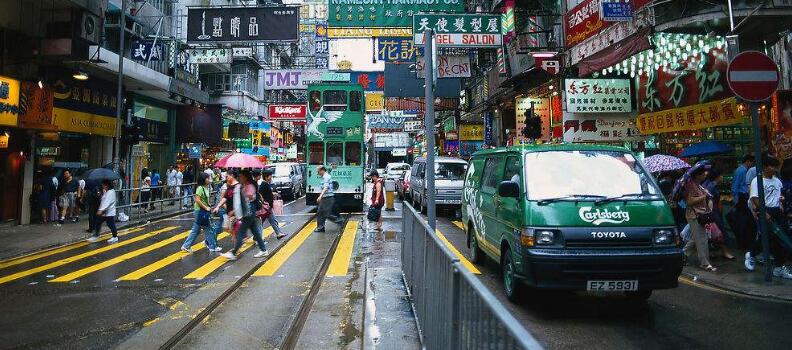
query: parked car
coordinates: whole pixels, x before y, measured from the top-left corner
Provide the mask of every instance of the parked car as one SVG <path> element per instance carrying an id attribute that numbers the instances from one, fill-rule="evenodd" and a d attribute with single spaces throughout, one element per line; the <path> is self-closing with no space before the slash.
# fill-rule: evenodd
<path id="1" fill-rule="evenodd" d="M 411 172 L 404 172 L 401 177 L 397 179 L 395 184 L 398 196 L 400 200 L 404 201 L 408 201 L 410 197 L 410 180 Z"/>
<path id="2" fill-rule="evenodd" d="M 293 200 L 300 197 L 305 194 L 305 179 L 302 168 L 299 163 L 285 162 L 283 163 L 276 163 L 271 165 L 270 170 L 273 171 L 273 187 L 284 199 Z"/>
<path id="3" fill-rule="evenodd" d="M 454 208 L 458 208 L 461 204 L 465 172 L 469 163 L 461 159 L 448 157 L 435 157 L 435 170 L 427 175 L 426 160 L 424 157 L 419 157 L 414 160 L 411 171 L 410 184 L 410 196 L 414 207 L 420 209 L 424 214 L 426 211 L 427 199 L 426 180 L 427 176 L 434 176 L 435 180 L 435 201 L 436 207 Z"/>
<path id="4" fill-rule="evenodd" d="M 406 163 L 388 163 L 385 170 L 386 176 L 385 180 L 391 180 L 395 181 L 401 177 L 405 172 L 409 172 L 410 168 L 410 165 Z"/>
<path id="5" fill-rule="evenodd" d="M 655 181 L 631 152 L 622 148 L 596 145 L 539 146 L 502 148 L 480 151 L 473 155 L 467 172 L 462 203 L 462 219 L 473 261 L 479 262 L 488 257 L 501 265 L 505 295 L 512 301 L 520 300 L 525 286 L 541 289 L 625 293 L 631 300 L 642 301 L 650 297 L 653 289 L 676 288 L 683 264 L 683 256 L 672 213 Z"/>

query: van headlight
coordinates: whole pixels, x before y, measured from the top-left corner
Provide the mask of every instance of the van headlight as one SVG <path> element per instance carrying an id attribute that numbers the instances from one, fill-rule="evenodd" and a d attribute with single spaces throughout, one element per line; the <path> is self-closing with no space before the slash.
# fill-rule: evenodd
<path id="1" fill-rule="evenodd" d="M 654 231 L 653 241 L 655 245 L 671 245 L 675 243 L 674 238 L 675 234 L 674 230 L 670 229 L 658 229 Z"/>
<path id="2" fill-rule="evenodd" d="M 555 243 L 555 232 L 551 230 L 536 230 L 534 235 L 535 237 L 535 241 L 537 245 L 551 245 Z"/>

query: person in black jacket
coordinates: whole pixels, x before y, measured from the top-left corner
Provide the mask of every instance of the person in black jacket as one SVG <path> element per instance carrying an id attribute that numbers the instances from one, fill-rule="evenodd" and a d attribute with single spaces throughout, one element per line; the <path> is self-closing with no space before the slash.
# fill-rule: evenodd
<path id="1" fill-rule="evenodd" d="M 273 209 L 274 200 L 276 199 L 277 194 L 273 192 L 271 184 L 272 180 L 272 171 L 263 171 L 263 181 L 259 187 L 259 192 L 262 197 L 263 201 L 268 203 L 271 210 Z M 270 224 L 276 234 L 276 239 L 281 239 L 286 236 L 280 229 L 279 224 L 273 212 L 271 212 L 267 220 Z"/>

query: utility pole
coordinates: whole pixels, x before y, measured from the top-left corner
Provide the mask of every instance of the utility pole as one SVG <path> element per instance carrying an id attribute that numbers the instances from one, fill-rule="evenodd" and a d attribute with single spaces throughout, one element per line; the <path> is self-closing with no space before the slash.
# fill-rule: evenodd
<path id="1" fill-rule="evenodd" d="M 122 90 L 123 86 L 124 48 L 126 20 L 127 0 L 121 0 L 122 5 L 119 23 L 119 39 L 118 62 L 117 89 L 116 114 L 116 126 L 113 153 L 113 165 L 114 171 L 119 172 L 120 170 L 120 148 L 121 124 L 124 122 L 123 115 L 124 106 Z"/>
<path id="2" fill-rule="evenodd" d="M 428 224 L 433 231 L 436 229 L 435 183 L 435 165 L 434 152 L 435 146 L 434 127 L 435 123 L 434 112 L 434 66 L 433 29 L 427 29 L 424 33 L 425 37 L 424 41 L 425 77 L 425 124 L 426 128 L 425 135 L 427 145 L 426 172 L 425 176 L 427 196 L 426 200 L 428 220 Z"/>

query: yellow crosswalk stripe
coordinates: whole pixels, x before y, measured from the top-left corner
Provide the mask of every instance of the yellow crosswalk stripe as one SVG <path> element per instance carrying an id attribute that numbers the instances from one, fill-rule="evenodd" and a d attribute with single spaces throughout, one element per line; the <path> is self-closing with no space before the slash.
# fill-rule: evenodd
<path id="1" fill-rule="evenodd" d="M 288 241 L 278 252 L 266 261 L 257 271 L 253 273 L 253 276 L 272 276 L 282 265 L 302 244 L 313 232 L 317 226 L 315 221 L 311 221 L 293 238 Z"/>
<path id="2" fill-rule="evenodd" d="M 184 279 L 203 279 L 218 269 L 230 260 L 220 256 L 218 256 L 212 260 L 185 276 Z M 254 245 L 252 237 L 247 239 L 239 249 L 238 254 L 242 253 Z M 274 231 L 272 227 L 267 227 L 263 232 L 262 236 L 266 240 Z M 286 225 L 280 224 L 281 228 Z"/>
<path id="3" fill-rule="evenodd" d="M 71 243 L 66 245 L 38 252 L 28 255 L 10 259 L 0 262 L 0 269 L 18 265 L 35 260 L 69 251 L 91 244 L 91 242 L 83 241 Z M 117 235 L 121 236 L 143 230 L 145 227 L 137 227 L 135 228 L 119 231 Z M 107 234 L 100 235 L 100 240 L 105 240 L 111 237 L 111 234 L 107 233 Z"/>
<path id="4" fill-rule="evenodd" d="M 442 233 L 438 230 L 436 230 L 436 233 L 440 239 L 452 252 L 452 253 L 458 257 L 462 265 L 469 271 L 474 274 L 479 274 L 481 273 L 458 249 L 452 245 Z"/>
<path id="5" fill-rule="evenodd" d="M 460 229 L 464 231 L 465 230 L 462 222 L 460 221 L 452 221 L 453 224 Z"/>
<path id="6" fill-rule="evenodd" d="M 186 238 L 190 231 L 186 231 L 166 239 L 147 246 L 121 255 L 116 257 L 78 270 L 48 281 L 50 282 L 68 282 L 89 274 L 117 264 L 155 250 L 175 242 Z"/>
<path id="7" fill-rule="evenodd" d="M 177 226 L 171 226 L 144 234 L 133 238 L 109 245 L 80 254 L 27 270 L 17 272 L 6 276 L 0 277 L 0 284 L 6 283 L 12 281 L 32 275 L 37 273 L 55 268 L 80 260 L 109 251 L 115 249 L 143 240 L 165 232 L 171 231 L 177 228 Z"/>
<path id="8" fill-rule="evenodd" d="M 356 235 L 358 230 L 359 222 L 357 221 L 349 221 L 344 229 L 336 250 L 333 255 L 332 259 L 327 271 L 326 276 L 345 276 L 347 275 L 351 258 Z"/>
<path id="9" fill-rule="evenodd" d="M 137 280 L 163 268 L 173 263 L 190 254 L 181 250 L 178 251 L 158 261 L 127 274 L 117 279 L 117 281 L 126 281 Z M 206 242 L 201 242 L 196 244 L 192 245 L 191 250 L 196 251 L 206 248 Z M 230 235 L 228 232 L 224 232 L 217 236 L 218 241 L 222 240 Z"/>

